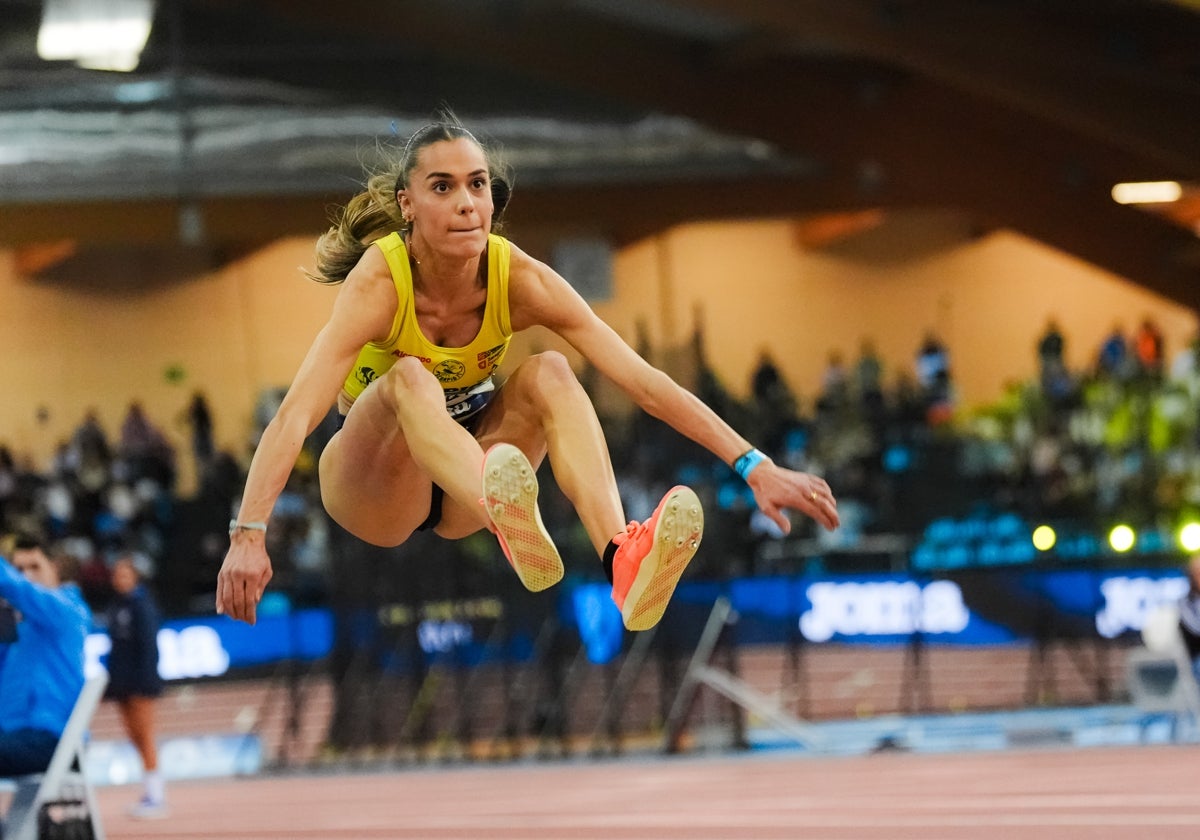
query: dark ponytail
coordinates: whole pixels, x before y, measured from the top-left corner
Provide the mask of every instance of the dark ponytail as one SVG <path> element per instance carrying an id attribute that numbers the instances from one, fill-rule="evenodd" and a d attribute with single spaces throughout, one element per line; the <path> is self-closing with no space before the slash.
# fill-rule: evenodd
<path id="1" fill-rule="evenodd" d="M 495 231 L 502 221 L 502 215 L 511 197 L 512 189 L 508 179 L 502 175 L 493 174 L 490 179 L 491 193 L 494 207 L 492 221 L 492 227 Z"/>

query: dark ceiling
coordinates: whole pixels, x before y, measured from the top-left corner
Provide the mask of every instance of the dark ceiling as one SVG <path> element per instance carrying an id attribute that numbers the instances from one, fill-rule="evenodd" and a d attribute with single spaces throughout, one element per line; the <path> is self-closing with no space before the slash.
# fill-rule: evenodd
<path id="1" fill-rule="evenodd" d="M 103 73 L 38 59 L 35 46 L 40 0 L 0 0 L 0 247 L 25 247 L 69 237 L 91 244 L 160 244 L 180 238 L 181 205 L 201 221 L 204 240 L 238 247 L 313 228 L 330 202 L 346 199 L 380 147 L 405 136 L 443 102 L 502 147 L 519 176 L 513 223 L 587 226 L 621 242 L 688 220 L 745 216 L 792 216 L 883 208 L 948 208 L 963 212 L 981 229 L 1011 228 L 1200 310 L 1200 52 L 1200 9 L 1182 0 L 612 0 L 160 0 L 151 38 L 136 73 Z M 1184 201 L 1147 210 L 1114 204 L 1109 191 L 1119 181 L 1167 179 L 1193 184 Z"/>

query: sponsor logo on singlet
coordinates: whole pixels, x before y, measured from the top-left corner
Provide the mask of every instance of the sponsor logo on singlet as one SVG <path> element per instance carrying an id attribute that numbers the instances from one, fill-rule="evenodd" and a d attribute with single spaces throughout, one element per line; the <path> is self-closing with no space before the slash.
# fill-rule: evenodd
<path id="1" fill-rule="evenodd" d="M 505 351 L 505 344 L 501 344 L 477 354 L 477 367 L 481 370 L 487 370 L 495 364 L 498 357 Z"/>
<path id="2" fill-rule="evenodd" d="M 436 365 L 433 370 L 435 377 L 442 383 L 451 383 L 459 380 L 464 376 L 466 369 L 462 363 L 453 359 L 446 359 Z"/>
<path id="3" fill-rule="evenodd" d="M 365 387 L 371 384 L 378 376 L 377 372 L 373 368 L 366 366 L 362 366 L 355 370 L 354 375 L 356 380 Z"/>
<path id="4" fill-rule="evenodd" d="M 433 361 L 431 358 L 422 356 L 421 355 L 409 353 L 402 350 L 397 349 L 392 351 L 391 350 L 391 355 L 397 358 L 410 357 L 410 356 L 416 358 L 424 364 L 429 364 Z"/>

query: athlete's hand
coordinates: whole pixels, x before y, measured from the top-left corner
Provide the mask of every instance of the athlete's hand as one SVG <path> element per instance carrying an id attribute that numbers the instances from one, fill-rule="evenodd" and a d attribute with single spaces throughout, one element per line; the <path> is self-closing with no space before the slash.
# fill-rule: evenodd
<path id="1" fill-rule="evenodd" d="M 261 532 L 238 531 L 231 537 L 231 545 L 218 575 L 216 595 L 216 612 L 253 625 L 256 621 L 256 610 L 265 589 L 273 574 L 270 560 L 266 552 L 265 537 Z"/>
<path id="2" fill-rule="evenodd" d="M 799 510 L 830 531 L 835 530 L 840 524 L 836 500 L 826 482 L 818 476 L 781 467 L 769 459 L 761 463 L 750 472 L 748 481 L 760 509 L 780 527 L 785 534 L 790 533 L 791 524 L 785 513 L 787 509 Z"/>

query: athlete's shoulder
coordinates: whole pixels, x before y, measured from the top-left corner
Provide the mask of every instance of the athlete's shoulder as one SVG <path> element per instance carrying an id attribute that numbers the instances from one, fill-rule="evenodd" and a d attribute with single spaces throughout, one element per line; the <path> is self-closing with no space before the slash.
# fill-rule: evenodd
<path id="1" fill-rule="evenodd" d="M 390 260 L 387 255 L 388 244 L 381 240 L 377 240 L 368 246 L 353 269 L 347 274 L 347 284 L 354 282 L 370 284 L 385 281 L 390 285 L 392 281 L 393 273 Z"/>
<path id="2" fill-rule="evenodd" d="M 369 252 L 373 248 L 382 254 L 390 254 L 394 252 L 405 252 L 406 250 L 404 239 L 398 231 L 393 231 L 373 241 L 367 249 Z"/>
<path id="3" fill-rule="evenodd" d="M 391 334 L 394 320 L 401 301 L 401 296 L 390 265 L 381 250 L 373 243 L 364 253 L 353 269 L 349 272 L 338 296 L 334 311 L 335 320 L 349 317 L 365 326 L 367 335 L 363 342 L 376 340 Z"/>
<path id="4" fill-rule="evenodd" d="M 509 261 L 510 278 L 518 279 L 522 276 L 534 277 L 549 269 L 546 264 L 527 253 L 510 240 L 506 240 L 510 252 Z"/>

